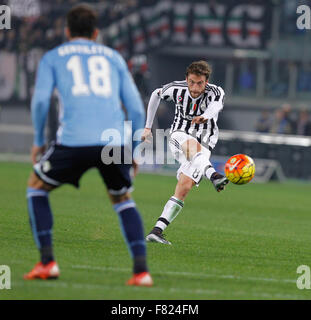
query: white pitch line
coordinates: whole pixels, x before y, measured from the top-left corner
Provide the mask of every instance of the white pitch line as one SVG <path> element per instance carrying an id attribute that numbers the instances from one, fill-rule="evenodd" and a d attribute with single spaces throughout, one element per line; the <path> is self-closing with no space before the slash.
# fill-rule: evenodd
<path id="1" fill-rule="evenodd" d="M 71 283 L 65 282 L 61 280 L 50 282 L 52 281 L 37 282 L 39 281 L 32 281 L 31 284 L 41 287 L 60 288 L 88 289 L 92 290 L 95 289 L 107 289 L 111 290 L 116 289 L 120 289 L 125 290 L 123 289 L 128 288 L 131 290 L 142 291 L 140 290 L 155 291 L 163 293 L 172 292 L 177 292 L 195 294 L 193 293 L 206 295 L 207 294 L 213 295 L 217 294 L 221 294 L 222 292 L 217 290 L 199 289 L 195 289 L 173 288 L 175 287 L 167 288 L 153 287 L 149 288 L 141 287 L 126 287 L 125 285 L 119 286 L 121 285 L 100 285 L 81 283 Z M 12 283 L 12 288 L 16 287 L 24 287 L 27 283 L 24 281 L 16 281 Z"/>
<path id="2" fill-rule="evenodd" d="M 212 295 L 214 300 L 215 295 L 223 295 L 228 294 L 224 291 L 204 289 L 190 289 L 174 287 L 169 288 L 153 287 L 145 288 L 147 287 L 127 287 L 124 285 L 101 285 L 82 283 L 71 283 L 65 282 L 61 280 L 56 281 L 33 281 L 29 282 L 21 281 L 12 281 L 12 290 L 16 287 L 24 287 L 28 284 L 32 286 L 43 288 L 47 288 L 66 289 L 71 288 L 79 290 L 92 290 L 96 289 L 103 290 L 109 290 L 111 291 L 117 289 L 124 291 L 126 289 L 133 291 L 139 291 L 165 293 L 169 293 L 196 294 L 205 296 Z M 243 295 L 253 297 L 254 299 L 258 298 L 271 299 L 299 299 L 303 298 L 295 295 L 285 294 L 258 292 L 235 291 L 230 293 L 230 295 L 237 296 Z"/>
<path id="3" fill-rule="evenodd" d="M 164 293 L 173 293 L 192 294 L 190 295 L 197 294 L 202 295 L 206 298 L 207 295 L 212 295 L 214 300 L 216 294 L 217 295 L 223 294 L 221 295 L 228 294 L 224 291 L 204 289 L 197 289 L 175 288 L 174 287 L 168 288 L 153 287 L 149 288 L 141 287 L 129 287 L 117 285 L 105 285 L 81 283 L 71 283 L 65 282 L 61 280 L 50 282 L 52 281 L 32 281 L 28 283 L 36 287 L 45 288 L 67 289 L 70 288 L 80 290 L 92 290 L 96 289 L 103 290 L 108 290 L 110 291 L 118 289 L 123 291 L 127 288 L 132 291 L 140 291 Z M 300 299 L 302 298 L 294 295 L 286 294 L 280 294 L 278 293 L 272 294 L 264 292 L 254 292 L 236 291 L 230 293 L 230 295 L 237 296 L 243 295 L 253 297 L 254 299 L 258 298 L 271 299 Z M 24 281 L 13 281 L 12 286 L 12 290 L 16 287 L 24 287 L 28 284 Z"/>
<path id="4" fill-rule="evenodd" d="M 170 271 L 161 271 L 161 273 L 153 273 L 156 274 L 176 276 L 196 277 L 205 278 L 212 278 L 227 279 L 251 281 L 261 281 L 270 282 L 291 283 L 296 283 L 296 280 L 290 279 L 280 279 L 270 278 L 248 277 L 244 277 L 232 275 L 207 274 L 201 273 L 182 272 Z M 131 270 L 126 268 L 101 267 L 97 266 L 79 265 L 75 265 L 71 268 L 78 269 L 100 270 L 104 271 L 127 272 L 131 272 Z"/>
<path id="5" fill-rule="evenodd" d="M 163 275 L 180 276 L 192 277 L 209 278 L 227 279 L 251 281 L 261 281 L 270 282 L 291 283 L 296 283 L 296 280 L 292 279 L 279 279 L 271 278 L 249 277 L 244 277 L 232 275 L 207 274 L 203 273 L 180 272 L 178 271 L 163 271 L 159 272 L 153 272 L 153 274 Z M 127 268 L 104 267 L 99 266 L 79 265 L 73 265 L 72 268 L 75 269 L 82 269 L 97 270 L 117 272 L 122 272 L 131 273 L 132 271 L 131 269 Z M 11 261 L 17 263 L 22 263 L 19 261 Z"/>

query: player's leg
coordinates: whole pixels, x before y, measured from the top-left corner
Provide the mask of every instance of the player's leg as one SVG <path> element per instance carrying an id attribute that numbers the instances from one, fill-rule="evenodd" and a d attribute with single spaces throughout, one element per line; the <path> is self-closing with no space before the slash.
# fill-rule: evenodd
<path id="1" fill-rule="evenodd" d="M 209 159 L 211 154 L 210 150 L 207 149 L 199 144 L 194 138 L 187 140 L 182 144 L 182 148 L 184 153 L 187 158 L 187 160 L 191 162 L 191 166 L 193 169 L 193 174 L 203 176 L 212 182 L 217 192 L 224 190 L 225 186 L 228 182 L 227 178 L 216 171 L 212 165 Z"/>
<path id="2" fill-rule="evenodd" d="M 177 216 L 183 207 L 185 197 L 193 186 L 200 183 L 203 175 L 212 182 L 217 191 L 224 190 L 224 185 L 228 183 L 227 179 L 215 171 L 209 160 L 210 156 L 210 151 L 199 144 L 196 139 L 182 132 L 175 132 L 171 135 L 170 148 L 176 160 L 177 160 L 182 164 L 178 171 L 177 176 L 178 181 L 174 196 L 171 197 L 165 205 L 161 215 L 158 219 L 155 226 L 147 236 L 145 240 L 152 242 L 157 242 L 165 244 L 172 244 L 164 238 L 163 232 L 166 228 Z"/>
<path id="3" fill-rule="evenodd" d="M 196 183 L 189 177 L 181 173 L 178 182 L 176 186 L 174 195 L 169 199 L 165 205 L 161 215 L 158 219 L 154 227 L 151 232 L 147 235 L 146 240 L 150 242 L 157 242 L 165 244 L 172 244 L 167 240 L 166 240 L 162 232 L 168 227 L 181 211 L 184 205 L 184 201 L 187 195 L 191 189 Z"/>
<path id="4" fill-rule="evenodd" d="M 131 197 L 129 192 L 122 195 L 117 195 L 109 193 L 110 198 L 113 205 L 114 209 L 118 215 L 122 232 L 128 247 L 128 249 L 133 260 L 133 277 L 126 283 L 129 285 L 152 286 L 153 282 L 148 270 L 146 255 L 146 247 L 144 238 L 143 223 L 139 212 L 133 199 Z"/>
<path id="5" fill-rule="evenodd" d="M 59 270 L 54 258 L 52 237 L 53 217 L 48 198 L 50 191 L 65 183 L 70 183 L 77 187 L 79 180 L 82 175 L 88 168 L 88 164 L 81 160 L 80 148 L 70 148 L 59 145 L 52 145 L 43 156 L 39 162 L 34 165 L 34 171 L 31 175 L 28 181 L 27 194 L 27 199 L 29 218 L 33 236 L 41 257 L 40 261 L 33 270 L 24 276 L 25 279 L 30 280 L 39 278 L 40 279 L 57 278 L 59 274 Z"/>
<path id="6" fill-rule="evenodd" d="M 132 183 L 130 173 L 131 165 L 121 164 L 114 164 L 106 165 L 102 163 L 98 163 L 98 168 L 103 179 L 107 187 L 109 196 L 115 211 L 118 215 L 121 229 L 130 254 L 133 260 L 133 277 L 126 283 L 129 285 L 150 286 L 153 284 L 152 279 L 148 271 L 146 253 L 146 246 L 144 236 L 143 224 L 141 216 L 137 208 L 135 201 L 131 198 L 130 194 L 132 187 Z"/>
<path id="7" fill-rule="evenodd" d="M 28 181 L 27 190 L 27 204 L 31 228 L 36 245 L 40 253 L 40 262 L 36 264 L 35 268 L 25 275 L 23 279 L 30 280 L 39 278 L 44 279 L 58 278 L 59 274 L 59 268 L 54 258 L 52 242 L 52 237 L 53 217 L 48 198 L 49 192 L 55 188 L 56 186 L 49 185 L 42 180 L 33 172 L 32 172 Z"/>
<path id="8" fill-rule="evenodd" d="M 176 186 L 174 195 L 171 196 L 165 205 L 161 214 L 159 218 L 158 218 L 154 227 L 146 237 L 147 242 L 156 242 L 166 244 L 172 244 L 164 238 L 163 232 L 171 222 L 175 219 L 182 209 L 184 204 L 184 199 L 195 183 L 189 176 L 182 174 L 182 168 L 186 167 L 190 165 L 190 163 L 187 159 L 189 158 L 191 152 L 195 153 L 195 150 L 192 150 L 192 146 L 196 148 L 196 145 L 191 145 L 188 151 L 182 147 L 185 141 L 189 140 L 189 136 L 182 132 L 174 132 L 171 136 L 169 142 L 169 146 L 172 153 L 174 157 L 181 165 L 177 173 L 178 182 Z M 202 146 L 198 145 L 199 149 Z M 196 142 L 193 138 L 192 140 Z"/>

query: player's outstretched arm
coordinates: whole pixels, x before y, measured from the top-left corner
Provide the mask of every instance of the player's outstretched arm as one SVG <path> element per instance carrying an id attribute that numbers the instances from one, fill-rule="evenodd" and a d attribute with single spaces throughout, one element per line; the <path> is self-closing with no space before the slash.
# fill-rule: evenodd
<path id="1" fill-rule="evenodd" d="M 46 54 L 41 60 L 38 68 L 34 92 L 31 103 L 31 113 L 32 121 L 34 129 L 34 146 L 38 148 L 33 148 L 32 153 L 32 157 L 33 159 L 40 153 L 44 151 L 43 147 L 45 143 L 44 134 L 44 129 L 50 103 L 50 99 L 54 88 L 54 76 L 53 72 L 52 67 L 47 60 Z"/>

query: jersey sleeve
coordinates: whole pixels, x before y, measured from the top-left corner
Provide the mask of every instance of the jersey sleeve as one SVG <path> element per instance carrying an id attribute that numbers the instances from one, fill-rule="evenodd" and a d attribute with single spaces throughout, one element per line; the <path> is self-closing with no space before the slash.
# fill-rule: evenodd
<path id="1" fill-rule="evenodd" d="M 44 145 L 44 129 L 47 116 L 50 104 L 50 100 L 55 84 L 55 79 L 52 65 L 49 63 L 47 54 L 45 54 L 41 60 L 39 66 L 37 73 L 35 87 L 34 92 L 31 103 L 31 113 L 32 121 L 34 129 L 34 144 L 38 146 Z"/>
<path id="2" fill-rule="evenodd" d="M 211 86 L 211 93 L 208 97 L 207 99 L 209 100 L 208 107 L 202 115 L 205 119 L 211 119 L 215 117 L 223 108 L 224 104 L 224 99 L 225 95 L 224 91 L 221 87 Z"/>
<path id="3" fill-rule="evenodd" d="M 211 102 L 218 102 L 222 104 L 223 107 L 224 105 L 225 93 L 223 89 L 219 86 L 211 87 L 211 93 L 212 91 L 211 98 Z"/>

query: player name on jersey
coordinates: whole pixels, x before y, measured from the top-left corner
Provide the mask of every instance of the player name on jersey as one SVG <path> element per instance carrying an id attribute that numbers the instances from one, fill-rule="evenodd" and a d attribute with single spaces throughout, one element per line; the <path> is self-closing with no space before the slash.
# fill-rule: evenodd
<path id="1" fill-rule="evenodd" d="M 96 45 L 91 45 L 71 44 L 67 44 L 69 45 L 65 45 L 58 48 L 58 53 L 61 57 L 62 56 L 73 54 L 103 54 L 112 57 L 113 53 L 113 52 L 110 48 Z"/>

